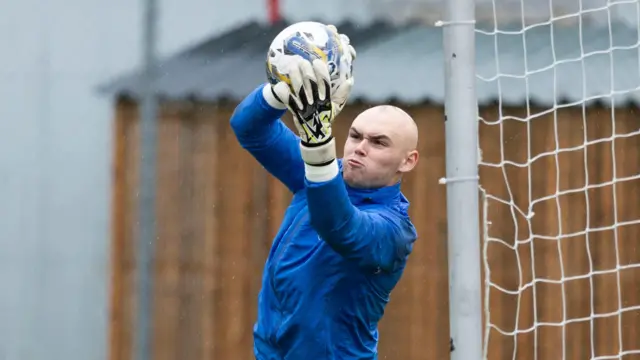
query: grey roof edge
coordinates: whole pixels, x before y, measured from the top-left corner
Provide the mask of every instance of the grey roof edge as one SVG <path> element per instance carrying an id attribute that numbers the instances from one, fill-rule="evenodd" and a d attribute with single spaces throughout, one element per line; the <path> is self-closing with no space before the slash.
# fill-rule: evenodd
<path id="1" fill-rule="evenodd" d="M 207 38 L 203 41 L 188 46 L 164 58 L 158 60 L 159 67 L 168 62 L 174 61 L 200 51 L 206 47 L 225 48 L 225 55 L 240 50 L 244 38 L 248 42 L 258 35 L 267 32 L 279 31 L 294 22 L 284 19 L 272 24 L 267 24 L 256 21 L 245 22 L 220 34 Z M 349 20 L 336 23 L 341 32 L 348 34 L 352 42 L 358 44 L 358 49 L 365 50 L 372 42 L 392 37 L 408 28 L 421 25 L 416 21 L 412 21 L 399 25 L 385 19 L 376 19 L 364 26 L 355 21 Z M 111 97 L 139 98 L 142 93 L 131 84 L 142 76 L 142 67 L 136 67 L 98 84 L 95 89 L 99 95 Z M 307 20 L 328 23 L 321 18 L 312 18 Z M 159 97 L 170 97 L 161 93 Z M 216 56 L 212 56 L 211 60 L 215 61 Z M 185 98 L 191 97 L 188 94 Z"/>
<path id="2" fill-rule="evenodd" d="M 237 38 L 249 38 L 257 32 L 262 30 L 264 26 L 256 21 L 249 21 L 241 24 L 217 36 L 211 37 L 201 42 L 189 45 L 182 50 L 166 57 L 158 59 L 158 65 L 196 51 L 205 46 L 231 47 L 234 51 L 239 43 Z M 137 97 L 135 93 L 127 94 L 131 92 L 123 87 L 124 83 L 142 75 L 142 69 L 139 65 L 138 67 L 117 75 L 113 78 L 100 83 L 95 88 L 99 95 L 112 96 Z"/>
<path id="3" fill-rule="evenodd" d="M 179 61 L 197 53 L 211 60 L 211 67 L 218 67 L 217 72 L 234 69 L 218 65 L 224 56 L 235 58 L 246 55 L 238 45 L 247 38 L 248 48 L 255 47 L 258 42 L 260 48 L 264 47 L 265 33 L 272 34 L 279 29 L 287 26 L 290 22 L 283 20 L 277 24 L 271 25 L 255 22 L 249 22 L 173 54 L 162 61 Z M 413 22 L 400 25 L 384 20 L 380 20 L 364 25 L 351 21 L 346 21 L 335 24 L 341 31 L 349 35 L 358 48 L 358 52 L 366 57 L 370 48 L 373 52 L 387 38 L 392 42 L 398 43 L 409 29 L 416 27 L 432 27 L 420 22 Z M 191 67 L 192 74 L 183 80 L 175 92 L 172 83 L 165 83 L 165 88 L 158 93 L 159 97 L 166 100 L 178 100 L 215 102 L 219 103 L 240 101 L 245 90 L 250 84 L 244 84 L 235 91 L 228 86 L 218 86 L 216 91 L 211 92 L 203 91 L 188 78 L 201 76 L 200 69 Z M 350 103 L 397 103 L 407 105 L 415 105 L 428 103 L 442 105 L 444 101 L 444 89 L 434 88 L 438 91 L 401 91 L 389 89 L 385 91 L 367 89 L 353 92 Z M 568 104 L 580 103 L 581 95 L 571 91 L 559 91 L 557 100 L 550 100 L 549 96 L 532 93 L 528 96 L 501 96 L 491 93 L 478 93 L 478 105 L 483 106 L 497 104 L 504 106 L 521 106 L 527 104 L 533 107 L 561 107 Z M 109 83 L 100 87 L 102 94 L 108 94 L 114 97 L 138 99 L 141 93 L 135 83 L 140 74 L 136 71 L 123 75 Z M 634 93 L 604 95 L 584 103 L 589 106 L 611 107 L 612 101 L 618 106 L 640 105 L 640 94 Z M 251 68 L 257 68 L 262 60 L 256 56 L 251 62 Z M 228 84 L 232 82 L 229 76 L 220 79 L 220 84 Z M 477 28 L 485 30 L 492 29 L 490 25 L 480 23 Z M 223 56 L 217 56 L 214 49 L 226 48 Z M 611 27 L 631 28 L 626 24 L 615 24 Z M 502 24 L 499 30 L 508 30 Z M 322 19 L 309 19 L 317 21 Z"/>

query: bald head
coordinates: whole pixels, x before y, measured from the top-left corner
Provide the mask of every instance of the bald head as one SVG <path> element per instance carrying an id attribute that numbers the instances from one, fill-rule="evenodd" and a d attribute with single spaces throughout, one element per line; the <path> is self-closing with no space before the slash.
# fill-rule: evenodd
<path id="1" fill-rule="evenodd" d="M 364 128 L 388 136 L 393 143 L 404 150 L 409 151 L 416 149 L 418 142 L 418 129 L 416 123 L 410 115 L 398 107 L 390 105 L 380 105 L 368 109 L 362 112 L 354 121 L 352 125 L 355 129 Z"/>
<path id="2" fill-rule="evenodd" d="M 372 187 L 388 185 L 398 182 L 403 173 L 411 171 L 415 166 L 418 160 L 418 131 L 416 123 L 409 114 L 397 107 L 389 105 L 382 105 L 367 109 L 358 115 L 352 124 L 344 149 L 344 157 L 347 161 L 343 174 L 345 179 L 351 186 Z"/>

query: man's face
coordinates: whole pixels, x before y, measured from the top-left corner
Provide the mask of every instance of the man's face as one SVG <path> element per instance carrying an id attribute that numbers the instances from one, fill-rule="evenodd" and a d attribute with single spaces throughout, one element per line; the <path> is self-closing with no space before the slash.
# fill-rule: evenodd
<path id="1" fill-rule="evenodd" d="M 374 188 L 392 185 L 400 180 L 402 173 L 412 170 L 418 160 L 418 155 L 414 145 L 417 140 L 417 132 L 412 119 L 398 108 L 384 106 L 370 109 L 362 113 L 353 121 L 344 147 L 343 166 L 343 177 L 348 185 L 358 188 Z"/>

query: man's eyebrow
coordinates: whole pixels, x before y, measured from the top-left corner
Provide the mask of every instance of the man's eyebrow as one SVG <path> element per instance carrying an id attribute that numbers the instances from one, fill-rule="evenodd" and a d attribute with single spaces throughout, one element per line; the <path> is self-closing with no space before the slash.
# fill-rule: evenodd
<path id="1" fill-rule="evenodd" d="M 377 135 L 372 135 L 368 136 L 368 138 L 379 141 L 382 140 L 390 142 L 392 142 L 391 138 L 387 135 L 383 134 L 379 134 Z M 352 127 L 351 126 L 350 131 L 358 135 L 361 135 L 361 132 L 354 127 Z"/>
<path id="2" fill-rule="evenodd" d="M 375 135 L 370 135 L 369 137 L 376 139 L 389 139 L 389 136 L 384 134 L 377 134 Z"/>
<path id="3" fill-rule="evenodd" d="M 372 139 L 377 140 L 383 140 L 391 142 L 391 140 L 389 136 L 382 134 L 378 135 L 376 135 L 368 136 Z"/>

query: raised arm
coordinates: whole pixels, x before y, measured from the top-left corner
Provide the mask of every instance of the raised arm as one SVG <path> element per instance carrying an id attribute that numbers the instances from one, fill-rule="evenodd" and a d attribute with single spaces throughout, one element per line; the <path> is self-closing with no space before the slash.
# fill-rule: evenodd
<path id="1" fill-rule="evenodd" d="M 341 35 L 342 47 L 349 50 L 343 54 L 345 74 L 343 79 L 333 84 L 336 88 L 331 91 L 332 85 L 327 64 L 320 60 L 302 61 L 296 64 L 302 74 L 306 74 L 307 81 L 293 85 L 293 94 L 285 84 L 278 84 L 273 87 L 276 97 L 289 105 L 300 139 L 299 147 L 304 171 L 303 184 L 305 185 L 311 225 L 322 239 L 343 256 L 354 261 L 364 268 L 378 269 L 390 272 L 396 270 L 410 252 L 417 235 L 415 229 L 406 216 L 390 208 L 382 207 L 372 210 L 361 210 L 351 204 L 336 156 L 336 146 L 332 131 L 332 124 L 343 108 L 349 96 L 354 80 L 351 74 L 352 62 L 356 54 L 347 37 Z"/>
<path id="2" fill-rule="evenodd" d="M 304 165 L 300 154 L 299 139 L 280 119 L 285 113 L 284 107 L 279 108 L 278 103 L 272 98 L 269 88 L 261 85 L 249 94 L 236 108 L 230 120 L 231 126 L 241 146 L 249 152 L 265 169 L 284 184 L 291 191 L 295 193 L 304 187 Z"/>
<path id="3" fill-rule="evenodd" d="M 310 179 L 306 179 L 308 205 L 312 227 L 317 231 L 319 236 L 337 252 L 346 258 L 354 261 L 362 267 L 374 270 L 378 269 L 388 272 L 393 272 L 399 267 L 411 251 L 412 245 L 417 236 L 415 229 L 408 218 L 390 209 L 361 210 L 352 205 L 348 196 L 342 176 L 338 175 L 331 180 L 320 182 L 315 182 Z M 314 174 L 309 174 L 312 179 Z"/>
<path id="4" fill-rule="evenodd" d="M 231 118 L 231 126 L 242 147 L 250 152 L 258 162 L 283 183 L 294 193 L 304 188 L 304 161 L 308 164 L 323 158 L 323 152 L 327 150 L 327 141 L 331 139 L 330 132 L 330 123 L 343 107 L 353 84 L 351 75 L 352 61 L 355 57 L 355 50 L 346 35 L 338 34 L 335 26 L 327 26 L 327 34 L 331 36 L 332 47 L 340 42 L 340 80 L 333 91 L 330 82 L 329 66 L 324 57 L 317 56 L 318 46 L 310 45 L 296 36 L 291 46 L 298 50 L 280 55 L 277 73 L 270 77 L 274 84 L 265 84 L 257 88 L 237 106 Z M 288 129 L 280 119 L 286 109 L 290 110 L 296 120 L 297 135 Z M 312 159 L 303 160 L 302 150 L 306 148 L 301 142 L 315 146 Z M 308 51 L 299 51 L 306 46 Z"/>

